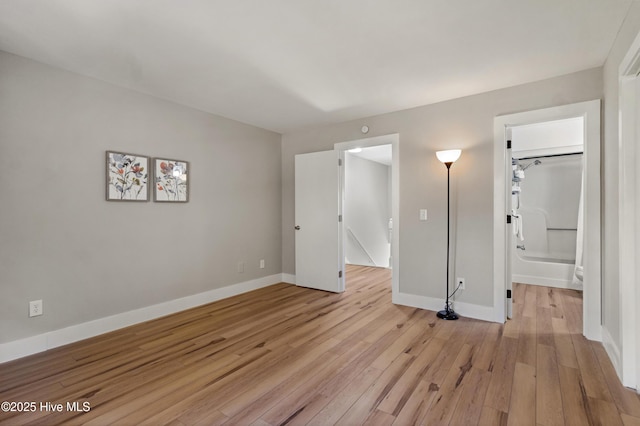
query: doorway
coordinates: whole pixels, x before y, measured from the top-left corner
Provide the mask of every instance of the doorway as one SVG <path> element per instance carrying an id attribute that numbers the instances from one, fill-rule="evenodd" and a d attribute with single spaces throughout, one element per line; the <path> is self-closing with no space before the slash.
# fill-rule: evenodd
<path id="1" fill-rule="evenodd" d="M 391 134 L 377 137 L 360 139 L 338 143 L 334 145 L 343 166 L 340 170 L 340 209 L 343 219 L 339 227 L 340 261 L 343 267 L 348 263 L 390 268 L 392 272 L 392 301 L 394 301 L 399 291 L 399 184 L 399 134 Z M 365 201 L 361 194 L 353 194 L 357 190 L 373 191 L 375 185 L 384 185 L 388 185 L 383 192 L 388 194 L 388 202 L 379 197 Z M 378 208 L 376 212 L 369 214 L 355 206 L 362 202 L 387 204 L 388 208 Z M 369 178 L 377 179 L 378 183 L 372 182 L 363 186 L 353 182 L 359 172 L 369 174 Z M 351 160 L 351 167 L 357 164 L 359 171 L 347 169 Z M 383 173 L 388 166 L 389 177 L 384 178 Z"/>
<path id="2" fill-rule="evenodd" d="M 345 233 L 344 233 L 345 261 L 347 265 L 353 265 L 374 267 L 391 268 L 391 241 L 393 229 L 393 222 L 391 218 L 391 195 L 392 149 L 391 144 L 351 149 L 344 153 L 345 158 L 344 167 L 345 181 L 343 217 Z"/>
<path id="3" fill-rule="evenodd" d="M 399 207 L 399 134 L 386 135 L 334 144 L 334 150 L 295 155 L 295 217 L 296 285 L 332 292 L 345 292 L 345 237 L 347 233 L 343 219 L 345 203 L 345 161 L 346 151 L 356 148 L 365 148 L 391 144 L 391 219 L 394 228 L 390 234 L 391 246 L 390 246 L 392 277 L 392 303 L 398 303 L 399 287 L 399 236 L 400 232 Z"/>
<path id="4" fill-rule="evenodd" d="M 513 229 L 511 240 L 511 251 L 512 281 L 517 283 L 578 290 L 582 292 L 583 252 L 583 166 L 584 124 L 582 116 L 562 120 L 509 127 L 506 132 L 511 132 L 511 212 Z"/>
<path id="5" fill-rule="evenodd" d="M 496 321 L 505 322 L 508 311 L 512 274 L 510 263 L 512 248 L 513 227 L 511 223 L 512 183 L 511 131 L 513 127 L 580 117 L 583 121 L 584 139 L 584 190 L 583 209 L 584 243 L 583 261 L 584 265 L 583 282 L 583 334 L 590 340 L 602 341 L 601 312 L 600 201 L 600 100 L 580 103 L 495 117 L 494 122 L 494 277 L 496 284 L 494 290 L 494 311 Z"/>

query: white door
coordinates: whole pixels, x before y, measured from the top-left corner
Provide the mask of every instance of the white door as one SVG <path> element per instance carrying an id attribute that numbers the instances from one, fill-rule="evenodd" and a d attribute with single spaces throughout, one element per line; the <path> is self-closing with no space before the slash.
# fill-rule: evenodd
<path id="1" fill-rule="evenodd" d="M 336 292 L 344 292 L 344 282 L 342 274 L 339 244 L 339 182 L 338 151 L 331 151 L 295 155 L 295 229 L 296 285 L 327 291 Z"/>

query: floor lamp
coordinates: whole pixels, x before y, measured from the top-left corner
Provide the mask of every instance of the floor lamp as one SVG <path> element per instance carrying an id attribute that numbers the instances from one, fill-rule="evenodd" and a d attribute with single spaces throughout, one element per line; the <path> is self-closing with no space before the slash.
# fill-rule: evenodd
<path id="1" fill-rule="evenodd" d="M 453 150 L 448 150 L 436 152 L 437 159 L 446 165 L 447 169 L 447 253 L 446 276 L 446 301 L 444 310 L 438 312 L 437 316 L 442 319 L 449 320 L 457 320 L 458 318 L 457 314 L 453 311 L 449 300 L 450 296 L 449 291 L 449 276 L 450 254 L 450 166 L 461 156 L 461 149 L 455 149 Z"/>

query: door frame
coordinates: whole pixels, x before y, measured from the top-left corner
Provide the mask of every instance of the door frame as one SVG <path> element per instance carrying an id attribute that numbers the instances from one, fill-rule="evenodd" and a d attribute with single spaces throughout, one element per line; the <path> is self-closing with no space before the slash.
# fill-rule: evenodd
<path id="1" fill-rule="evenodd" d="M 506 321 L 506 283 L 511 277 L 507 275 L 511 249 L 509 242 L 506 223 L 506 216 L 510 211 L 510 199 L 506 195 L 511 193 L 510 182 L 511 160 L 506 158 L 507 130 L 513 126 L 538 123 L 576 117 L 584 117 L 584 159 L 585 163 L 584 184 L 584 242 L 583 321 L 583 333 L 589 340 L 602 341 L 601 310 L 601 279 L 600 162 L 600 99 L 584 102 L 494 117 L 494 309 L 495 321 L 500 322 Z"/>
<path id="2" fill-rule="evenodd" d="M 392 217 L 393 227 L 391 247 L 392 267 L 392 302 L 397 303 L 396 299 L 399 292 L 399 253 L 400 229 L 399 196 L 400 188 L 399 133 L 384 135 L 341 142 L 334 144 L 334 148 L 337 152 L 341 161 L 340 174 L 339 203 L 340 214 L 344 217 L 345 177 L 345 151 L 355 148 L 363 148 L 382 145 L 392 144 Z M 339 229 L 339 249 L 342 269 L 344 272 L 344 236 L 346 235 L 345 224 L 343 220 Z M 343 274 L 342 279 L 344 280 L 346 274 Z"/>
<path id="3" fill-rule="evenodd" d="M 636 173 L 637 162 L 640 158 L 640 153 L 636 147 L 640 134 L 640 61 L 640 34 L 638 34 L 620 64 L 618 73 L 619 83 L 619 98 L 618 111 L 619 115 L 618 188 L 618 221 L 619 291 L 619 301 L 620 349 L 613 341 L 609 346 L 613 349 L 610 357 L 618 356 L 618 364 L 613 363 L 624 386 L 635 388 L 640 392 L 640 332 L 640 328 L 637 323 L 640 316 L 636 313 L 640 307 L 640 291 L 637 286 L 640 273 L 638 266 L 640 259 L 640 220 L 638 216 L 640 212 L 640 173 Z"/>

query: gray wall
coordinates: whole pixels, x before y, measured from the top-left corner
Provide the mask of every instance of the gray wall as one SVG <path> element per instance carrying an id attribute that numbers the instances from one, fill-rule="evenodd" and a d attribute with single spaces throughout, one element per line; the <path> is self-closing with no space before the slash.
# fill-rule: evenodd
<path id="1" fill-rule="evenodd" d="M 363 138 L 359 128 L 366 123 L 370 128 L 369 136 L 399 133 L 400 197 L 400 292 L 441 298 L 445 279 L 446 243 L 446 168 L 436 159 L 435 151 L 450 148 L 463 148 L 462 156 L 451 168 L 453 193 L 452 198 L 453 214 L 457 223 L 455 276 L 466 277 L 466 291 L 456 300 L 491 307 L 493 303 L 493 122 L 494 116 L 602 98 L 602 68 L 597 68 L 538 82 L 388 114 L 286 134 L 282 138 L 282 174 L 283 272 L 295 274 L 294 219 L 294 174 L 293 159 L 295 154 L 332 149 L 334 143 Z M 420 208 L 428 208 L 430 220 L 420 223 L 418 213 Z"/>
<path id="2" fill-rule="evenodd" d="M 604 174 L 603 215 L 603 324 L 610 334 L 617 346 L 621 348 L 620 329 L 620 312 L 618 247 L 618 144 L 619 136 L 618 121 L 619 67 L 631 44 L 640 30 L 640 3 L 634 1 L 607 59 L 603 68 L 605 101 L 604 106 L 603 170 Z"/>
<path id="3" fill-rule="evenodd" d="M 281 191 L 280 135 L 87 78 L 6 53 L 0 54 L 0 343 L 29 336 L 244 281 L 281 272 Z M 105 202 L 105 150 L 115 150 L 190 161 L 191 200 L 186 204 Z M 44 316 L 27 318 L 28 300 L 44 299 Z M 245 273 L 236 273 L 237 261 L 246 261 Z M 266 259 L 266 269 L 259 269 L 259 259 Z"/>
<path id="4" fill-rule="evenodd" d="M 346 228 L 350 229 L 375 262 L 375 266 L 389 267 L 390 247 L 388 224 L 391 212 L 389 188 L 390 172 L 391 167 L 346 153 L 345 158 L 345 198 L 344 219 Z M 351 264 L 372 265 L 367 256 L 349 235 L 345 235 L 345 247 L 346 257 Z"/>

